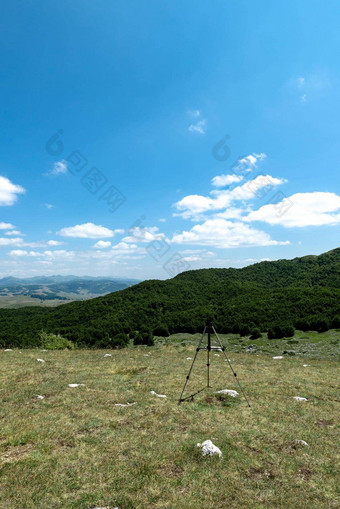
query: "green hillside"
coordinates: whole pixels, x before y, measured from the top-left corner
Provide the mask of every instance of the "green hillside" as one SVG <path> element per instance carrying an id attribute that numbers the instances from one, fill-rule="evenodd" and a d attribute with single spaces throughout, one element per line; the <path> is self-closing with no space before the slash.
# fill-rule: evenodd
<path id="1" fill-rule="evenodd" d="M 321 255 L 260 263 L 240 269 L 208 269 L 185 272 L 170 280 L 162 281 L 154 280 L 146 281 L 127 289 L 84 302 L 74 302 L 51 309 L 39 308 L 24 308 L 16 310 L 0 310 L 0 344 L 4 346 L 33 346 L 38 344 L 38 333 L 43 329 L 48 332 L 59 333 L 81 345 L 95 346 L 114 345 L 113 338 L 119 334 L 149 329 L 153 332 L 157 326 L 164 325 L 171 333 L 200 331 L 207 315 L 212 315 L 220 333 L 238 332 L 243 325 L 263 331 L 279 326 L 292 326 L 305 330 L 326 330 L 331 326 L 340 328 L 340 248 Z"/>

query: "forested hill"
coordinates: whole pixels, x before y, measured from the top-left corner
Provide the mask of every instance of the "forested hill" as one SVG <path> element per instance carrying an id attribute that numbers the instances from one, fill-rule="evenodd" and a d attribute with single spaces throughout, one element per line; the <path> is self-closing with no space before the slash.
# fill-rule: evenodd
<path id="1" fill-rule="evenodd" d="M 60 334 L 80 344 L 92 346 L 97 344 L 110 343 L 117 334 L 149 329 L 153 332 L 157 326 L 165 326 L 171 333 L 200 331 L 207 315 L 213 315 L 219 332 L 235 332 L 244 324 L 259 328 L 263 331 L 278 325 L 291 325 L 306 330 L 323 328 L 337 323 L 340 312 L 340 248 L 325 254 L 272 262 L 263 262 L 240 269 L 206 269 L 185 272 L 170 280 L 163 281 L 155 280 L 146 281 L 121 291 L 83 302 L 75 302 L 51 309 L 41 308 L 24 308 L 16 310 L 0 310 L 0 343 L 4 346 L 21 346 L 38 344 L 38 335 L 41 330 Z"/>

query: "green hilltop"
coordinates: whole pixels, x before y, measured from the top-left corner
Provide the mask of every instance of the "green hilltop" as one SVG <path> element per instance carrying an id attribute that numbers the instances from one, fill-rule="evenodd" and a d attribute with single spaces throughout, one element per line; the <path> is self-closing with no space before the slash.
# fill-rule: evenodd
<path id="1" fill-rule="evenodd" d="M 156 335 L 165 335 L 167 331 L 171 333 L 200 331 L 207 315 L 212 315 L 220 333 L 239 332 L 242 327 L 267 331 L 276 327 L 323 331 L 331 327 L 340 327 L 340 248 L 317 256 L 306 256 L 292 260 L 266 261 L 240 269 L 205 269 L 188 271 L 168 280 L 148 280 L 123 290 L 83 302 L 73 302 L 50 309 L 37 307 L 12 310 L 0 309 L 0 346 L 39 346 L 39 334 L 42 330 L 63 336 L 82 346 L 113 346 L 120 343 L 114 340 L 128 334 L 132 335 L 139 331 L 150 331 Z M 160 330 L 166 331 L 162 334 L 156 334 Z"/>

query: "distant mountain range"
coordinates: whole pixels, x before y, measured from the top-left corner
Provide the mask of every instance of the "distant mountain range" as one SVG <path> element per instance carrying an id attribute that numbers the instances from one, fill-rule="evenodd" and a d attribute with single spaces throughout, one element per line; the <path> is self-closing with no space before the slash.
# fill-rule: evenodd
<path id="1" fill-rule="evenodd" d="M 14 308 L 35 305 L 53 306 L 77 300 L 85 300 L 121 290 L 129 287 L 139 282 L 138 280 L 126 278 L 112 278 L 84 276 L 80 277 L 71 275 L 67 276 L 54 275 L 56 276 L 38 276 L 30 278 L 25 278 L 5 277 L 0 280 L 0 308 Z"/>

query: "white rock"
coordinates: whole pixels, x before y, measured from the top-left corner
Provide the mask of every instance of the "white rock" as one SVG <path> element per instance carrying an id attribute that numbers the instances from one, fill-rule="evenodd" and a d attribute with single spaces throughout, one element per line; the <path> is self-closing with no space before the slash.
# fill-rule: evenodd
<path id="1" fill-rule="evenodd" d="M 38 358 L 37 357 L 37 362 L 44 363 L 45 363 L 45 360 Z"/>
<path id="2" fill-rule="evenodd" d="M 150 393 L 160 398 L 165 398 L 168 396 L 164 395 L 158 394 L 154 391 L 150 391 Z"/>
<path id="3" fill-rule="evenodd" d="M 127 402 L 129 403 L 125 404 L 116 404 L 113 406 L 122 407 L 128 407 L 136 404 L 136 402 L 132 403 Z"/>
<path id="4" fill-rule="evenodd" d="M 274 356 L 273 359 L 277 360 L 282 359 L 283 359 L 283 356 Z"/>
<path id="5" fill-rule="evenodd" d="M 192 360 L 192 357 L 187 357 L 186 361 L 187 360 Z"/>
<path id="6" fill-rule="evenodd" d="M 216 446 L 209 440 L 205 440 L 202 444 L 198 443 L 196 447 L 200 447 L 202 450 L 202 455 L 205 456 L 209 456 L 218 455 L 220 458 L 222 455 L 222 453 L 220 449 Z"/>
<path id="7" fill-rule="evenodd" d="M 307 398 L 296 396 L 293 398 L 297 401 L 308 401 Z"/>
<path id="8" fill-rule="evenodd" d="M 39 395 L 37 395 L 37 399 L 42 400 L 46 397 L 45 396 Z"/>
<path id="9" fill-rule="evenodd" d="M 85 386 L 85 384 L 68 384 L 68 387 L 75 388 L 81 386 Z"/>
<path id="10" fill-rule="evenodd" d="M 221 355 L 216 353 L 215 352 L 214 356 L 218 356 L 219 357 Z"/>
<path id="11" fill-rule="evenodd" d="M 107 353 L 107 354 L 104 355 L 104 358 L 111 357 L 112 357 L 112 355 Z"/>
<path id="12" fill-rule="evenodd" d="M 14 350 L 10 349 L 5 349 L 4 352 L 11 352 Z"/>
<path id="13" fill-rule="evenodd" d="M 304 364 L 303 367 L 308 367 L 310 365 Z"/>
<path id="14" fill-rule="evenodd" d="M 230 396 L 235 398 L 235 397 L 239 396 L 239 394 L 236 390 L 222 389 L 224 390 L 216 391 L 216 394 L 226 394 Z"/>
<path id="15" fill-rule="evenodd" d="M 301 445 L 305 447 L 309 447 L 309 445 L 306 441 L 302 440 L 295 440 L 295 443 Z"/>

